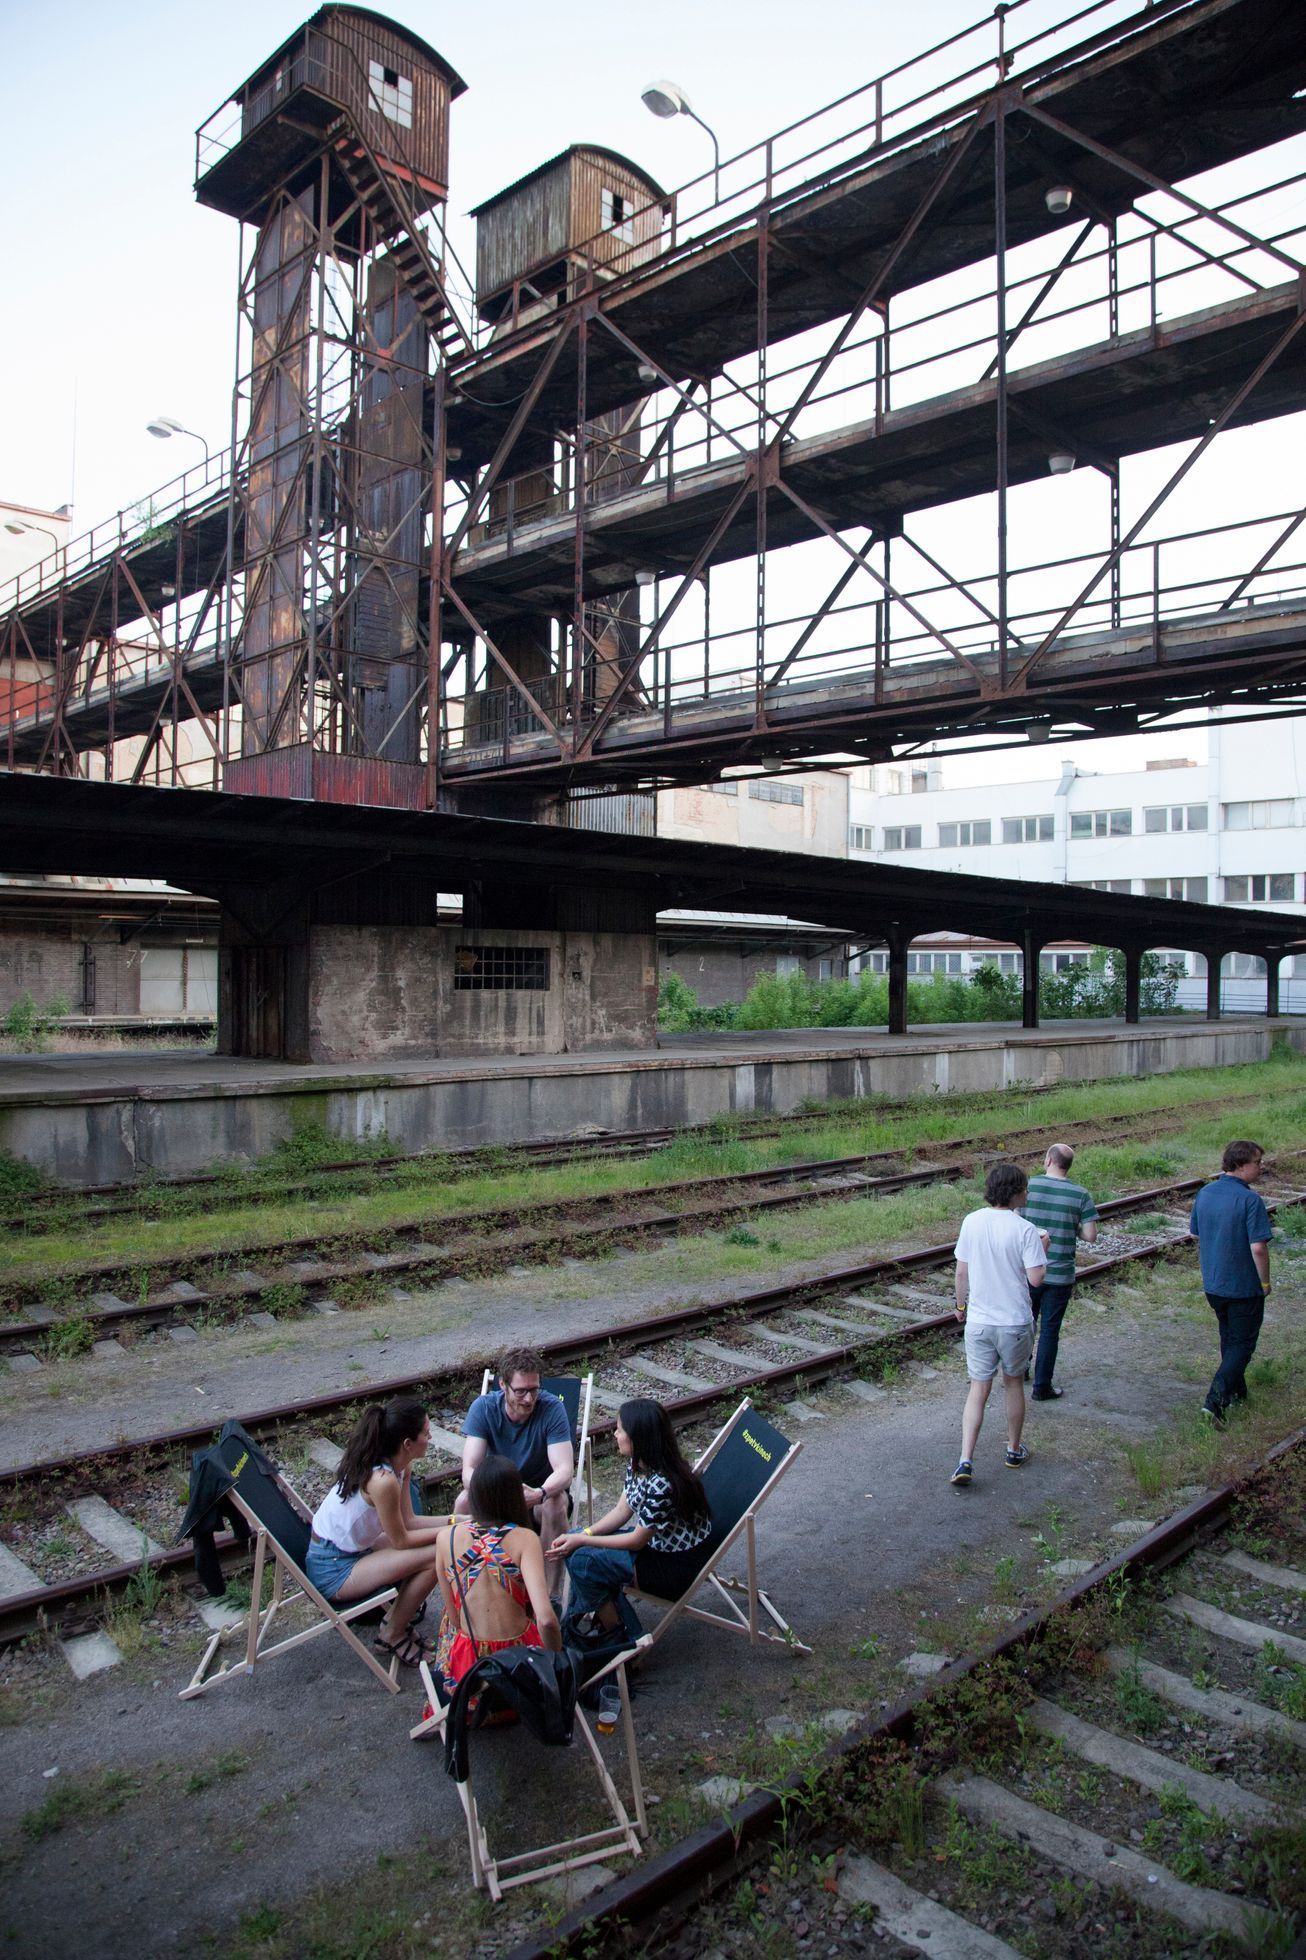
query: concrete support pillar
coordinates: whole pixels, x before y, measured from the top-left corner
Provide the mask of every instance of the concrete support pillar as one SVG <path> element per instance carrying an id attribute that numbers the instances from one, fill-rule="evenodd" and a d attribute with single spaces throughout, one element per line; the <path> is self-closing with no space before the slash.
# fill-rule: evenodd
<path id="1" fill-rule="evenodd" d="M 1280 955 L 1278 949 L 1267 949 L 1264 955 L 1266 966 L 1266 1018 L 1277 1018 L 1279 1014 L 1280 982 L 1279 977 Z"/>
<path id="2" fill-rule="evenodd" d="M 1037 1029 L 1039 1025 L 1039 958 L 1043 945 L 1042 937 L 1034 928 L 1024 927 L 1020 939 L 1023 961 L 1022 990 L 1022 1026 L 1027 1029 Z"/>
<path id="3" fill-rule="evenodd" d="M 1142 949 L 1124 948 L 1125 968 L 1124 1018 L 1127 1025 L 1137 1025 L 1141 1018 L 1141 971 Z"/>
<path id="4" fill-rule="evenodd" d="M 906 958 L 911 935 L 903 930 L 887 934 L 888 956 L 888 1033 L 904 1035 L 907 1031 L 907 979 Z"/>
<path id="5" fill-rule="evenodd" d="M 1220 983 L 1223 954 L 1219 949 L 1206 951 L 1207 975 L 1207 995 L 1206 1018 L 1213 1021 L 1220 1019 Z"/>

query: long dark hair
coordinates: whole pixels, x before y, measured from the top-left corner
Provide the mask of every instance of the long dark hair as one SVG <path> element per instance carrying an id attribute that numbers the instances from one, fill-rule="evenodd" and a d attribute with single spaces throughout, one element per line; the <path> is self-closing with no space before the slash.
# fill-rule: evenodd
<path id="1" fill-rule="evenodd" d="M 468 1499 L 471 1512 L 478 1522 L 486 1525 L 510 1524 L 529 1528 L 531 1522 L 526 1505 L 521 1469 L 510 1458 L 489 1453 L 476 1468 L 468 1485 Z"/>
<path id="2" fill-rule="evenodd" d="M 341 1499 L 347 1499 L 358 1492 L 377 1464 L 391 1459 L 405 1442 L 413 1440 L 420 1434 L 426 1419 L 426 1409 L 413 1397 L 398 1397 L 383 1405 L 371 1405 L 356 1424 L 345 1447 L 339 1468 L 337 1487 Z"/>
<path id="3" fill-rule="evenodd" d="M 685 1523 L 698 1523 L 710 1516 L 710 1508 L 701 1479 L 696 1476 L 681 1452 L 669 1418 L 663 1406 L 655 1400 L 642 1398 L 623 1403 L 619 1410 L 619 1421 L 631 1441 L 633 1466 L 646 1472 L 662 1474 L 669 1482 L 677 1517 Z"/>

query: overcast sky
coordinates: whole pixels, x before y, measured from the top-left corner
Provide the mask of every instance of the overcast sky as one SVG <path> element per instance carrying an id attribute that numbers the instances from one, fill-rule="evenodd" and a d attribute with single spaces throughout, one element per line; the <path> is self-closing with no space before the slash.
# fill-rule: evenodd
<path id="1" fill-rule="evenodd" d="M 216 449 L 229 440 L 237 225 L 195 204 L 192 190 L 195 129 L 309 12 L 306 0 L 228 0 L 218 7 L 179 0 L 127 0 L 117 7 L 53 0 L 41 9 L 7 0 L 0 98 L 9 161 L 3 192 L 9 297 L 0 322 L 0 497 L 49 509 L 74 496 L 76 531 L 147 495 L 199 454 L 180 439 L 163 445 L 143 432 L 148 416 L 164 411 L 201 432 Z M 639 102 L 640 87 L 657 75 L 682 82 L 730 154 L 971 23 L 982 13 L 975 0 L 931 0 L 923 7 L 816 0 L 801 8 L 774 0 L 662 0 L 648 8 L 587 0 L 502 0 L 493 7 L 395 5 L 394 15 L 434 44 L 469 84 L 452 115 L 451 210 L 459 214 L 571 141 L 593 140 L 629 154 L 670 188 L 710 162 L 708 139 L 686 119 L 658 123 Z M 1283 428 L 1233 437 L 1222 475 L 1300 504 L 1305 443 Z M 1030 0 L 1008 23 L 1014 36 L 1069 13 L 1068 0 Z M 1074 497 L 1088 507 L 1101 488 L 1076 474 Z M 1138 493 L 1173 461 L 1149 458 Z M 1012 775 L 1021 765 L 1007 757 L 988 765 L 989 774 Z M 1077 501 L 1061 502 L 1073 537 Z M 1186 511 L 1209 508 L 1196 489 Z"/>

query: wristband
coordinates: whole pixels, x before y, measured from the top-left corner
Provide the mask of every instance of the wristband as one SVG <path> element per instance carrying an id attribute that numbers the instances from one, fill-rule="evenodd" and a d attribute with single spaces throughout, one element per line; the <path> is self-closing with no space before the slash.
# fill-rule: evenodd
<path id="1" fill-rule="evenodd" d="M 583 1528 L 582 1535 L 591 1536 L 593 1535 L 593 1526 L 587 1526 Z"/>

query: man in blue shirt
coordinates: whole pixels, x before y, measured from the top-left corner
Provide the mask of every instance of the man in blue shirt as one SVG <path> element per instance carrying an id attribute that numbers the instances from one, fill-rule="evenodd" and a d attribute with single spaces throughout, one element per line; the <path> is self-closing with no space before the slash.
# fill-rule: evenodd
<path id="1" fill-rule="evenodd" d="M 1250 1187 L 1261 1177 L 1264 1152 L 1255 1142 L 1240 1140 L 1227 1144 L 1222 1157 L 1222 1175 L 1200 1190 L 1193 1206 L 1189 1230 L 1198 1241 L 1203 1288 L 1219 1325 L 1221 1363 L 1207 1392 L 1202 1412 L 1221 1425 L 1229 1405 L 1246 1400 L 1245 1370 L 1254 1354 L 1263 1320 L 1265 1295 L 1271 1290 L 1268 1246 L 1273 1234 L 1264 1202 Z"/>
<path id="2" fill-rule="evenodd" d="M 540 1532 L 546 1551 L 546 1569 L 552 1586 L 556 1582 L 559 1560 L 548 1560 L 547 1549 L 567 1528 L 568 1499 L 575 1468 L 573 1427 L 560 1398 L 541 1388 L 542 1358 L 535 1350 L 523 1347 L 507 1350 L 499 1361 L 499 1387 L 475 1399 L 463 1424 L 462 1489 L 455 1504 L 455 1513 L 465 1515 L 468 1509 L 466 1491 L 475 1470 L 488 1454 L 507 1456 L 522 1472 L 526 1504 Z"/>

